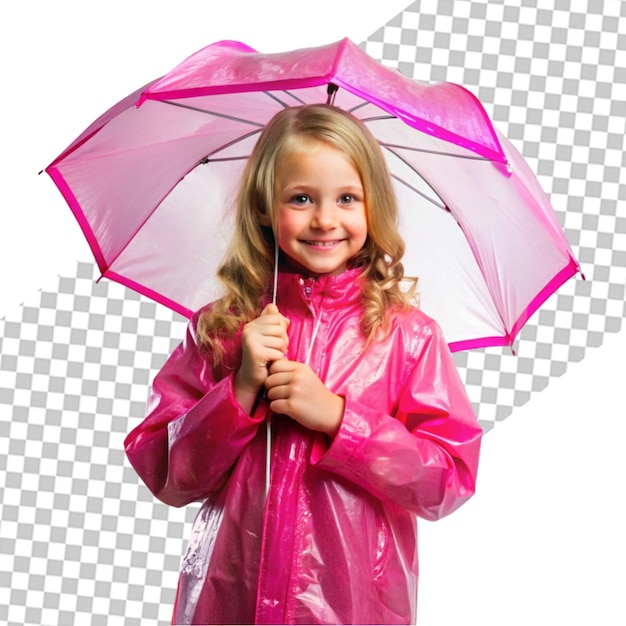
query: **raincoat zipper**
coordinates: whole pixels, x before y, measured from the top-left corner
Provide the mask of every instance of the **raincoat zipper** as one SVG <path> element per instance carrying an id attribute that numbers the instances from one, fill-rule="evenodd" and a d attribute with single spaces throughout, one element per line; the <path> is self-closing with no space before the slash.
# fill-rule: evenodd
<path id="1" fill-rule="evenodd" d="M 260 623 L 259 616 L 271 607 L 263 606 L 261 595 L 264 586 L 262 580 L 264 576 L 263 569 L 263 564 L 266 558 L 267 528 L 267 524 L 270 507 L 271 463 L 271 445 L 267 446 L 267 456 L 266 471 L 269 477 L 266 488 L 266 500 L 264 510 L 264 514 L 261 547 L 259 578 L 257 586 L 257 597 L 255 613 L 255 623 Z M 324 298 L 322 294 L 317 310 L 313 305 L 311 296 L 316 277 L 305 279 L 301 277 L 300 282 L 302 288 L 302 292 L 306 303 L 313 316 L 314 323 L 305 358 L 303 362 L 308 365 L 321 323 L 321 305 Z M 272 436 L 271 423 L 271 419 L 268 419 L 267 426 L 267 435 L 269 441 Z"/>
<path id="2" fill-rule="evenodd" d="M 308 279 L 301 279 L 301 283 L 303 287 L 304 296 L 311 312 L 313 313 L 314 323 L 312 334 L 309 343 L 304 361 L 305 364 L 310 365 L 310 359 L 315 342 L 319 329 L 321 320 L 321 304 L 323 297 L 320 301 L 320 306 L 318 307 L 320 310 L 316 310 L 312 303 L 311 296 L 313 288 L 313 285 L 316 279 L 315 277 Z"/>

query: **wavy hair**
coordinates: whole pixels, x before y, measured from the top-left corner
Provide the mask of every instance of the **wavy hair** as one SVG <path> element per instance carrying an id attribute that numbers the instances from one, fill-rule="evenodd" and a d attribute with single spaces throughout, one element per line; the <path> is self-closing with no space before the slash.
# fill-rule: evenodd
<path id="1" fill-rule="evenodd" d="M 288 108 L 275 115 L 261 133 L 243 172 L 237 199 L 234 235 L 217 275 L 226 288 L 226 293 L 199 316 L 198 335 L 202 346 L 213 353 L 216 363 L 221 359 L 224 340 L 232 336 L 246 323 L 260 314 L 262 299 L 271 283 L 274 267 L 276 210 L 278 195 L 276 179 L 281 166 L 290 155 L 320 142 L 338 150 L 348 158 L 359 174 L 363 185 L 368 234 L 364 247 L 351 259 L 351 266 L 363 268 L 364 287 L 361 332 L 368 343 L 387 332 L 390 324 L 390 311 L 410 308 L 414 297 L 417 279 L 405 277 L 401 260 L 406 247 L 398 231 L 398 209 L 388 170 L 379 144 L 366 127 L 352 115 L 334 106 L 317 104 Z"/>

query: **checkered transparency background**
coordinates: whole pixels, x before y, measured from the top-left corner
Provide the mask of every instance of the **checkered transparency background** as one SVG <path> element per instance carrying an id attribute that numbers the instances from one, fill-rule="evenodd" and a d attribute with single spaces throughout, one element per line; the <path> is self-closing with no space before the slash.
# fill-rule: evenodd
<path id="1" fill-rule="evenodd" d="M 113 283 L 98 282 L 93 264 L 79 263 L 71 276 L 59 277 L 0 322 L 1 351 L 0 368 L 0 622 L 11 624 L 129 624 L 169 622 L 180 560 L 197 506 L 175 509 L 156 502 L 125 461 L 122 444 L 125 434 L 141 420 L 151 379 L 183 335 L 187 322 L 169 311 Z M 616 0 L 519 0 L 425 0 L 410 5 L 362 44 L 367 53 L 419 80 L 460 82 L 479 97 L 497 126 L 519 147 L 548 194 L 588 279 L 571 279 L 533 316 L 516 343 L 516 356 L 500 348 L 455 354 L 456 362 L 486 431 L 567 370 L 568 363 L 583 359 L 587 350 L 601 344 L 605 334 L 618 331 L 625 315 L 626 256 L 626 188 L 621 180 L 626 113 L 626 4 Z"/>

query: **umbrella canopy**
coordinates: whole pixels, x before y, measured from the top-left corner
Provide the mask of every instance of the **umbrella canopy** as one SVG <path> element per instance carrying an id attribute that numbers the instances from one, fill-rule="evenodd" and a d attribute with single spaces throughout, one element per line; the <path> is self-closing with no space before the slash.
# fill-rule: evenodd
<path id="1" fill-rule="evenodd" d="M 545 299 L 580 269 L 550 204 L 531 170 L 516 149 L 494 128 L 478 99 L 457 84 L 421 84 L 374 60 L 346 38 L 331 45 L 272 54 L 260 54 L 240 42 L 222 41 L 200 50 L 164 76 L 132 94 L 103 114 L 46 168 L 76 216 L 103 274 L 187 316 L 222 293 L 215 274 L 230 237 L 235 196 L 243 166 L 264 125 L 282 108 L 329 101 L 364 121 L 383 148 L 400 206 L 401 232 L 408 246 L 404 261 L 407 275 L 419 277 L 420 307 L 439 322 L 452 350 L 512 343 L 524 323 Z"/>

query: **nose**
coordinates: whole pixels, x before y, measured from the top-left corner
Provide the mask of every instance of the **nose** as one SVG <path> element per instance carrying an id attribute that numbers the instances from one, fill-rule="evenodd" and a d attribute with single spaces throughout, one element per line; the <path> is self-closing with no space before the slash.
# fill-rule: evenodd
<path id="1" fill-rule="evenodd" d="M 326 200 L 318 204 L 314 213 L 311 225 L 314 228 L 326 231 L 335 228 L 337 224 L 337 208 L 334 202 Z"/>

